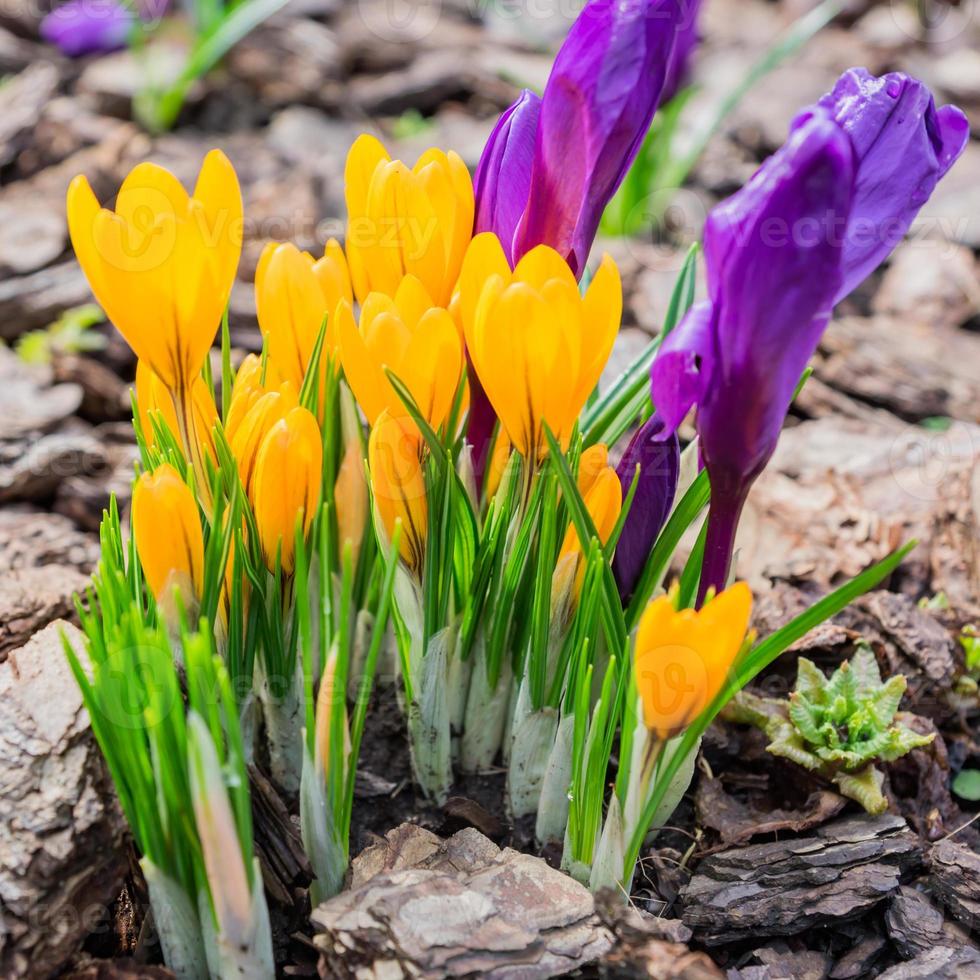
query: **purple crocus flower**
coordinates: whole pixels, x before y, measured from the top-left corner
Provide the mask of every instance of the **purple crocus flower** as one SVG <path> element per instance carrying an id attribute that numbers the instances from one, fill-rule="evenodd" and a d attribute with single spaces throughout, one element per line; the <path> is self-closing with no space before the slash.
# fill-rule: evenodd
<path id="1" fill-rule="evenodd" d="M 577 18 L 556 57 L 541 103 L 529 184 L 529 195 L 511 245 L 514 261 L 538 244 L 548 244 L 565 257 L 577 277 L 583 273 L 602 213 L 627 172 L 645 136 L 663 93 L 685 0 L 590 0 Z M 510 174 L 500 174 L 497 179 L 512 179 Z"/>
<path id="2" fill-rule="evenodd" d="M 663 344 L 651 370 L 652 396 L 668 432 L 673 432 L 693 404 L 698 404 L 697 429 L 712 491 L 700 595 L 726 585 L 737 523 L 749 489 L 772 455 L 797 383 L 829 320 L 831 309 L 894 248 L 896 228 L 905 231 L 935 186 L 963 150 L 969 134 L 964 116 L 952 106 L 937 111 L 927 90 L 919 82 L 898 73 L 875 79 L 861 70 L 846 73 L 830 95 L 795 119 L 785 146 L 766 161 L 746 186 L 710 213 L 704 234 L 709 300 L 694 307 Z"/>
<path id="3" fill-rule="evenodd" d="M 498 121 L 481 156 L 474 179 L 476 204 L 474 233 L 495 232 L 512 266 L 537 244 L 547 244 L 565 256 L 577 278 L 583 273 L 602 212 L 621 183 L 648 130 L 670 71 L 675 40 L 683 25 L 685 9 L 699 0 L 589 0 L 576 20 L 557 55 L 542 98 L 525 91 Z M 495 416 L 482 390 L 471 382 L 471 402 L 468 431 L 478 475 L 482 471 Z"/>
<path id="4" fill-rule="evenodd" d="M 131 10 L 124 5 L 113 0 L 70 0 L 45 16 L 40 26 L 40 34 L 44 40 L 56 46 L 66 55 L 74 57 L 92 53 L 113 51 L 125 46 L 135 19 Z"/>
<path id="5" fill-rule="evenodd" d="M 676 492 L 680 465 L 680 447 L 676 433 L 664 434 L 664 422 L 654 413 L 635 433 L 617 467 L 624 499 L 630 490 L 638 464 L 640 473 L 635 495 L 615 551 L 613 570 L 621 598 L 625 604 L 631 596 L 657 538 L 669 516 Z"/>

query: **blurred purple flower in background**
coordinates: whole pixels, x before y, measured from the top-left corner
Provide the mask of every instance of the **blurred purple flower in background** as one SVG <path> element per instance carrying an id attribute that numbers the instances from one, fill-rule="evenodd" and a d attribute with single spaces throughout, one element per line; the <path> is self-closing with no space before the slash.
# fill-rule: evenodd
<path id="1" fill-rule="evenodd" d="M 135 20 L 132 10 L 123 4 L 110 0 L 70 0 L 45 16 L 40 26 L 41 37 L 47 42 L 56 46 L 65 54 L 72 57 L 93 53 L 113 51 L 125 46 Z"/>
<path id="2" fill-rule="evenodd" d="M 630 489 L 639 463 L 640 473 L 637 489 L 614 554 L 613 571 L 622 600 L 627 603 L 634 590 L 656 540 L 670 515 L 678 483 L 680 463 L 679 441 L 675 432 L 664 435 L 665 424 L 655 413 L 635 433 L 617 467 L 624 501 Z"/>
<path id="3" fill-rule="evenodd" d="M 795 389 L 838 300 L 842 299 L 891 252 L 939 181 L 965 147 L 969 135 L 966 119 L 954 106 L 937 110 L 926 87 L 898 72 L 877 79 L 856 68 L 844 74 L 832 92 L 794 120 L 787 143 L 763 164 L 747 185 L 710 213 L 704 234 L 709 300 L 694 307 L 665 341 L 651 369 L 652 397 L 669 433 L 673 433 L 690 408 L 697 403 L 697 430 L 712 489 L 700 597 L 711 587 L 721 591 L 727 581 L 736 528 L 750 486 L 771 457 Z"/>

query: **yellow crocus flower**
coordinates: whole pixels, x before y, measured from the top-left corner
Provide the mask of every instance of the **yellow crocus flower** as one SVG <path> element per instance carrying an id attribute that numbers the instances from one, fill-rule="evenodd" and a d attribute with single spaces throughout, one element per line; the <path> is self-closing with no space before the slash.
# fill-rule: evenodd
<path id="1" fill-rule="evenodd" d="M 398 553 L 411 571 L 419 578 L 424 560 L 427 532 L 427 501 L 422 459 L 422 442 L 417 430 L 407 425 L 404 419 L 382 412 L 372 430 L 369 440 L 369 471 L 376 517 L 389 542 L 393 539 L 396 521 L 402 522 Z"/>
<path id="2" fill-rule="evenodd" d="M 164 423 L 176 439 L 180 441 L 180 431 L 173 397 L 170 391 L 146 363 L 138 361 L 135 382 L 137 407 L 144 437 L 151 448 L 157 444 L 151 417 L 152 413 L 159 413 Z M 194 413 L 194 430 L 203 453 L 213 461 L 215 454 L 212 431 L 218 420 L 216 406 L 210 389 L 202 376 L 198 376 L 193 383 L 191 399 Z"/>
<path id="3" fill-rule="evenodd" d="M 294 569 L 296 527 L 301 515 L 304 536 L 308 531 L 316 513 L 322 480 L 322 436 L 315 418 L 306 408 L 295 407 L 271 427 L 263 439 L 256 458 L 251 497 L 262 550 L 268 569 L 274 570 L 278 553 L 283 573 L 290 575 Z"/>
<path id="4" fill-rule="evenodd" d="M 737 582 L 699 609 L 676 610 L 671 595 L 660 596 L 648 605 L 640 620 L 635 644 L 634 665 L 637 689 L 641 699 L 646 727 L 661 741 L 673 737 L 699 716 L 722 688 L 745 642 L 752 605 L 751 591 L 745 582 Z"/>
<path id="5" fill-rule="evenodd" d="M 173 395 L 181 441 L 194 470 L 198 492 L 207 507 L 210 493 L 193 403 L 193 391 L 229 299 L 241 252 L 243 229 L 242 198 L 235 170 L 222 152 L 213 149 L 204 159 L 192 196 L 168 170 L 147 162 L 135 166 L 117 192 L 115 211 L 101 208 L 85 176 L 75 176 L 67 191 L 67 219 L 73 247 L 95 297 L 140 360 L 147 364 Z"/>
<path id="6" fill-rule="evenodd" d="M 471 362 L 514 447 L 527 459 L 535 461 L 546 452 L 543 424 L 547 423 L 564 449 L 588 396 L 595 387 L 611 351 L 622 316 L 622 290 L 617 266 L 606 254 L 583 297 L 567 262 L 549 246 L 538 246 L 526 254 L 511 272 L 498 238 L 489 232 L 474 237 L 467 251 L 459 281 L 459 310 Z"/>
<path id="7" fill-rule="evenodd" d="M 604 474 L 608 466 L 608 447 L 600 442 L 583 450 L 579 459 L 577 482 L 579 492 L 584 498 L 600 476 Z"/>
<path id="8" fill-rule="evenodd" d="M 411 169 L 401 161 L 391 159 L 383 145 L 374 137 L 363 133 L 350 148 L 345 167 L 345 194 L 348 211 L 347 252 L 354 290 L 359 302 L 364 303 L 371 291 L 393 296 L 405 274 L 417 276 L 436 305 L 448 306 L 472 232 L 474 216 L 474 197 L 470 174 L 458 154 L 433 148 L 425 151 Z"/>
<path id="9" fill-rule="evenodd" d="M 622 490 L 619 478 L 614 469 L 607 466 L 595 476 L 583 494 L 583 501 L 596 529 L 601 543 L 605 546 L 617 522 L 622 506 Z M 574 574 L 574 592 L 576 596 L 580 593 L 585 569 L 582 561 L 583 549 L 574 521 L 567 528 L 557 559 L 553 592 L 557 597 L 561 596 Z M 582 474 L 580 469 L 580 488 Z"/>
<path id="10" fill-rule="evenodd" d="M 301 252 L 294 244 L 269 242 L 261 254 L 255 275 L 255 299 L 260 328 L 268 343 L 268 357 L 282 378 L 301 388 L 309 365 L 315 343 L 325 316 L 327 320 L 327 329 L 321 361 L 321 374 L 325 375 L 326 365 L 336 345 L 336 334 L 331 322 L 338 303 L 342 300 L 352 304 L 353 296 L 347 263 L 342 248 L 336 240 L 329 239 L 321 258 L 316 260 L 307 252 Z"/>
<path id="11" fill-rule="evenodd" d="M 96 299 L 137 355 L 174 392 L 186 391 L 199 375 L 229 299 L 240 256 L 243 230 L 242 200 L 236 173 L 224 153 L 214 149 L 205 158 L 191 196 L 168 170 L 148 162 L 137 165 L 120 186 L 114 211 L 101 208 L 85 176 L 76 176 L 67 191 L 67 216 L 72 245 Z"/>
<path id="12" fill-rule="evenodd" d="M 277 391 L 267 391 L 258 397 L 239 422 L 226 431 L 232 454 L 236 460 L 242 485 L 246 492 L 250 491 L 256 468 L 260 448 L 270 430 L 298 405 L 298 395 L 291 382 L 283 382 Z"/>
<path id="13" fill-rule="evenodd" d="M 199 510 L 193 493 L 173 466 L 164 463 L 151 473 L 143 473 L 135 483 L 132 502 L 132 524 L 137 551 L 147 584 L 168 619 L 173 615 L 173 591 L 177 589 L 186 607 L 200 598 L 203 585 L 204 544 Z"/>
<path id="14" fill-rule="evenodd" d="M 244 417 L 259 399 L 268 392 L 278 390 L 283 380 L 272 363 L 266 360 L 263 373 L 263 360 L 258 354 L 250 353 L 244 358 L 235 374 L 227 417 L 224 421 L 224 430 L 229 443 Z"/>
<path id="15" fill-rule="evenodd" d="M 383 411 L 403 416 L 408 413 L 384 371 L 386 366 L 407 386 L 422 414 L 437 431 L 447 420 L 465 370 L 463 343 L 454 320 L 447 310 L 436 305 L 420 280 L 411 274 L 401 278 L 393 297 L 377 292 L 369 293 L 363 304 L 358 328 L 350 305 L 345 302 L 339 304 L 336 315 L 342 362 L 346 379 L 372 426 Z"/>

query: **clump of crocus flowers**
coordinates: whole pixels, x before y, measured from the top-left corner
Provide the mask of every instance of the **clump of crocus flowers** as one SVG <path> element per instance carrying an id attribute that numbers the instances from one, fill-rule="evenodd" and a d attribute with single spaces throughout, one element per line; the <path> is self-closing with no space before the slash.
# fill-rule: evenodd
<path id="1" fill-rule="evenodd" d="M 345 244 L 330 240 L 318 258 L 285 243 L 269 243 L 259 262 L 254 290 L 264 349 L 234 367 L 224 315 L 241 248 L 241 199 L 233 169 L 221 153 L 208 154 L 191 195 L 165 170 L 143 163 L 124 181 L 113 211 L 101 208 L 82 177 L 68 191 L 71 240 L 96 297 L 139 357 L 135 414 L 143 464 L 132 505 L 133 550 L 125 546 L 116 509 L 105 518 L 103 564 L 87 629 L 94 663 L 105 661 L 109 634 L 125 615 L 182 663 L 206 634 L 233 693 L 224 715 L 205 719 L 214 742 L 265 768 L 297 805 L 320 900 L 342 886 L 359 746 L 378 657 L 393 646 L 416 784 L 425 796 L 442 802 L 458 773 L 504 763 L 511 815 L 535 814 L 538 839 L 562 845 L 564 866 L 584 882 L 628 888 L 645 835 L 665 821 L 690 782 L 700 735 L 723 704 L 794 640 L 793 626 L 760 643 L 749 630 L 751 595 L 745 583 L 729 581 L 732 540 L 745 493 L 768 459 L 805 363 L 839 298 L 888 253 L 851 239 L 852 223 L 864 216 L 905 226 L 961 149 L 966 130 L 957 109 L 936 110 L 924 88 L 904 76 L 845 75 L 834 92 L 796 120 L 787 143 L 742 191 L 712 213 L 706 232 L 709 301 L 692 308 L 693 254 L 680 274 L 663 334 L 606 393 L 595 392 L 619 330 L 623 303 L 620 276 L 610 256 L 601 256 L 582 287 L 598 219 L 649 124 L 667 77 L 677 32 L 670 0 L 591 1 L 568 37 L 541 100 L 525 95 L 500 119 L 473 182 L 457 155 L 431 149 L 409 168 L 367 135 L 354 142 L 345 171 L 348 226 Z M 247 789 L 232 795 L 231 810 L 208 808 L 227 791 L 200 745 L 136 788 L 131 815 L 166 811 L 163 787 L 193 783 L 195 812 L 237 821 L 237 847 L 217 849 L 213 826 L 199 818 L 202 880 L 222 876 L 230 860 L 237 901 L 253 893 Z M 822 603 L 827 617 L 895 567 L 896 553 Z M 665 594 L 683 533 L 701 521 L 708 506 L 706 530 Z M 816 213 L 837 218 L 840 235 L 803 241 L 794 231 Z M 682 452 L 676 428 L 696 402 L 698 440 Z M 776 217 L 790 236 L 779 246 L 762 237 L 762 226 Z M 221 328 L 220 396 L 208 353 Z M 97 673 L 86 694 L 97 708 L 109 679 Z M 161 854 L 141 815 L 136 843 Z M 261 947 L 262 913 L 257 908 L 245 931 Z M 109 754 L 122 736 L 108 722 L 100 737 Z M 630 79 L 608 77 L 627 50 Z M 227 937 L 242 934 L 244 917 L 228 914 Z M 606 783 L 616 754 L 615 791 L 606 804 Z M 633 432 L 614 469 L 609 451 Z"/>

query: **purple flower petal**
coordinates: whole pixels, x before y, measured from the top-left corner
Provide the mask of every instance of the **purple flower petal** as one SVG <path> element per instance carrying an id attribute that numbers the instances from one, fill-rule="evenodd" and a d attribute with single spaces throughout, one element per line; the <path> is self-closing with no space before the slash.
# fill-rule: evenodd
<path id="1" fill-rule="evenodd" d="M 541 101 L 534 93 L 524 89 L 521 95 L 500 117 L 485 146 L 474 175 L 474 193 L 476 201 L 474 234 L 490 231 L 497 235 L 512 266 L 516 264 L 517 258 L 513 254 L 514 234 L 527 203 L 531 176 L 531 168 Z"/>
<path id="2" fill-rule="evenodd" d="M 667 521 L 677 489 L 680 461 L 680 449 L 676 434 L 666 432 L 663 422 L 654 414 L 633 436 L 617 468 L 624 499 L 628 493 L 639 464 L 640 474 L 636 492 L 615 551 L 613 569 L 620 595 L 625 603 L 631 596 L 657 538 Z"/>
<path id="3" fill-rule="evenodd" d="M 838 299 L 848 294 L 878 266 L 904 237 L 918 212 L 938 183 L 962 152 L 969 138 L 969 125 L 962 111 L 951 105 L 937 111 L 930 91 L 919 81 L 897 71 L 877 78 L 859 67 L 844 73 L 832 91 L 817 104 L 827 110 L 852 140 L 858 171 L 854 202 L 846 237 L 843 260 L 844 276 Z M 793 123 L 800 126 L 809 112 Z"/>
<path id="4" fill-rule="evenodd" d="M 707 301 L 693 306 L 679 324 L 666 338 L 651 367 L 651 380 L 654 404 L 662 421 L 664 434 L 674 433 L 692 406 L 700 401 L 710 381 L 715 337 L 712 303 Z"/>

